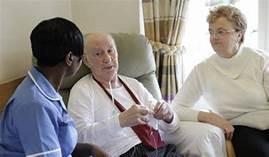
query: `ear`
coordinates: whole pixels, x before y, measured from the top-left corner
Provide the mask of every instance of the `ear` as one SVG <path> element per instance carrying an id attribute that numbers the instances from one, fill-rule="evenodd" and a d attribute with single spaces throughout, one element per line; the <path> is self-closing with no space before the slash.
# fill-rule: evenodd
<path id="1" fill-rule="evenodd" d="M 243 35 L 241 31 L 238 33 L 238 42 L 240 42 L 243 37 Z"/>
<path id="2" fill-rule="evenodd" d="M 89 64 L 89 60 L 87 56 L 88 55 L 83 55 L 83 58 L 82 59 L 84 64 L 89 68 L 92 66 Z"/>
<path id="3" fill-rule="evenodd" d="M 65 59 L 65 63 L 69 66 L 71 66 L 73 61 L 74 57 L 71 51 L 66 55 Z"/>

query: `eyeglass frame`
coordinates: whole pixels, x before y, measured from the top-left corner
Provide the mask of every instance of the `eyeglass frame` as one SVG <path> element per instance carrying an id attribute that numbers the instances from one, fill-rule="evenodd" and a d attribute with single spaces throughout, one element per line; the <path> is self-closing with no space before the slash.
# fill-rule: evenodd
<path id="1" fill-rule="evenodd" d="M 223 29 L 219 29 L 215 31 L 211 30 L 209 30 L 209 34 L 212 38 L 213 34 L 215 37 L 222 37 L 227 34 L 229 33 L 238 32 L 238 30 L 233 29 L 229 30 Z"/>

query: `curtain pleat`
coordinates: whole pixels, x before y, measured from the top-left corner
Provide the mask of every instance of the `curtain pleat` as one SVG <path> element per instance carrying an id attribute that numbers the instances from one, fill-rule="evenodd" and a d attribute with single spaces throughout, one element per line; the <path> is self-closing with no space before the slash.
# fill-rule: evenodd
<path id="1" fill-rule="evenodd" d="M 187 8 L 189 0 L 143 0 L 143 7 L 145 30 L 145 36 L 150 40 L 152 45 L 156 63 L 157 68 L 156 73 L 161 90 L 162 96 L 167 102 L 171 102 L 178 90 L 181 86 L 183 81 L 183 77 L 182 64 L 179 59 L 183 52 L 182 40 L 183 36 L 185 19 Z"/>

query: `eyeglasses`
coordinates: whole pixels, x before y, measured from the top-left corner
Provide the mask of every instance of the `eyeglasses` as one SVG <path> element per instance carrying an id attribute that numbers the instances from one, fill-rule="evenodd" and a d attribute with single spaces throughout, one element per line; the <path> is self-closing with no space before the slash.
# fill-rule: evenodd
<path id="1" fill-rule="evenodd" d="M 236 32 L 236 30 L 227 30 L 221 29 L 216 31 L 210 30 L 209 31 L 210 36 L 214 36 L 215 34 L 215 37 L 223 37 L 225 35 L 229 33 Z"/>

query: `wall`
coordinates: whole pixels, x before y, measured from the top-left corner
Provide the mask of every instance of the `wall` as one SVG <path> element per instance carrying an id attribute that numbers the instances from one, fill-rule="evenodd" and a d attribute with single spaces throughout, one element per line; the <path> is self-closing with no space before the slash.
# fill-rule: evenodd
<path id="1" fill-rule="evenodd" d="M 71 3 L 72 11 L 72 15 L 74 22 L 76 22 L 81 29 L 83 33 L 92 32 L 124 32 L 139 33 L 143 33 L 143 25 L 141 28 L 141 14 L 139 13 L 139 9 L 141 4 L 141 0 L 72 0 Z"/>
<path id="2" fill-rule="evenodd" d="M 30 33 L 34 26 L 38 23 L 43 19 L 56 16 L 67 17 L 65 18 L 71 19 L 71 13 L 70 0 L 0 0 L 0 83 L 17 78 L 26 74 L 31 65 L 31 60 L 30 37 L 29 39 Z"/>
<path id="3" fill-rule="evenodd" d="M 31 67 L 31 59 L 30 38 L 29 40 L 30 33 L 34 26 L 43 19 L 56 16 L 64 17 L 73 20 L 81 29 L 83 33 L 92 32 L 119 32 L 140 33 L 144 32 L 141 13 L 139 14 L 141 10 L 141 0 L 0 0 L 0 83 L 15 79 L 26 74 L 27 70 Z"/>

